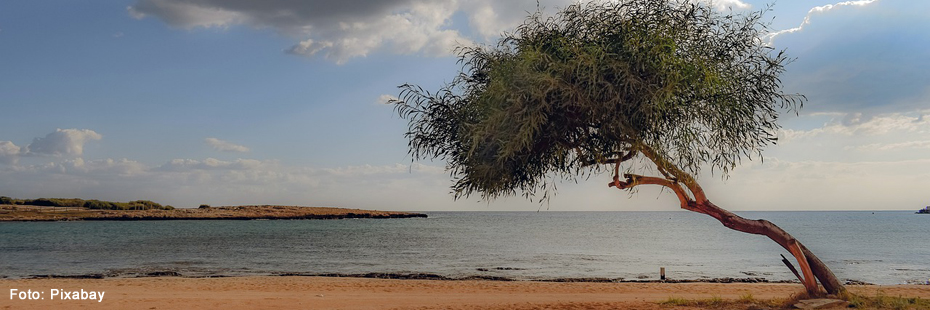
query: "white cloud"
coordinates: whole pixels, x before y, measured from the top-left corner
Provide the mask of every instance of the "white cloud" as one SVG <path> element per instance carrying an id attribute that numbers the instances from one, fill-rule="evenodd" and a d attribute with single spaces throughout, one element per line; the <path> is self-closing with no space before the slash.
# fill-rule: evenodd
<path id="1" fill-rule="evenodd" d="M 65 174 L 71 174 L 89 176 L 122 177 L 127 177 L 141 175 L 146 173 L 147 167 L 143 164 L 139 162 L 126 159 L 113 159 L 91 160 L 86 161 L 82 158 L 76 158 L 74 159 L 66 160 L 56 163 L 49 163 L 40 167 L 47 171 Z"/>
<path id="2" fill-rule="evenodd" d="M 214 149 L 218 151 L 225 152 L 249 152 L 250 150 L 249 148 L 241 145 L 236 144 L 226 141 L 215 138 L 210 137 L 205 139 L 205 143 Z"/>
<path id="3" fill-rule="evenodd" d="M 921 115 L 916 116 L 896 113 L 873 116 L 865 116 L 861 113 L 844 113 L 842 118 L 835 118 L 821 127 L 808 130 L 781 129 L 778 135 L 779 143 L 790 143 L 797 140 L 815 138 L 830 135 L 851 137 L 856 136 L 862 137 L 888 135 L 898 136 L 908 133 L 930 133 L 930 119 Z"/>
<path id="4" fill-rule="evenodd" d="M 808 25 L 811 23 L 812 16 L 824 13 L 834 9 L 846 6 L 865 6 L 879 0 L 862 0 L 860 1 L 847 1 L 815 7 L 810 9 L 799 26 L 770 33 L 767 38 L 769 45 L 772 45 L 772 41 L 778 36 L 785 34 L 793 33 L 801 31 Z"/>
<path id="5" fill-rule="evenodd" d="M 5 164 L 15 164 L 17 161 L 21 151 L 21 147 L 17 146 L 10 141 L 0 141 L 0 163 Z"/>
<path id="6" fill-rule="evenodd" d="M 709 6 L 714 8 L 717 10 L 724 11 L 732 9 L 735 10 L 741 10 L 750 9 L 751 5 L 739 0 L 693 0 L 691 1 L 702 2 Z"/>
<path id="7" fill-rule="evenodd" d="M 387 94 L 383 94 L 379 96 L 376 102 L 379 104 L 388 104 L 393 100 L 397 100 L 399 99 L 395 96 Z"/>
<path id="8" fill-rule="evenodd" d="M 930 149 L 930 140 L 923 140 L 921 141 L 911 141 L 895 143 L 876 143 L 864 145 L 859 146 L 852 149 L 863 151 L 879 151 L 900 150 L 923 149 Z"/>
<path id="9" fill-rule="evenodd" d="M 415 5 L 411 10 L 365 20 L 349 22 L 340 22 L 337 27 L 324 28 L 316 32 L 311 30 L 311 37 L 298 43 L 288 50 L 289 53 L 305 56 L 313 56 L 321 52 L 329 59 L 341 64 L 352 58 L 365 56 L 374 51 L 385 48 L 395 53 L 404 54 L 421 53 L 432 56 L 449 55 L 457 45 L 469 44 L 470 40 L 462 37 L 457 30 L 444 29 L 453 12 L 446 9 L 442 2 Z M 317 33 L 323 34 L 317 37 Z"/>
<path id="10" fill-rule="evenodd" d="M 47 135 L 43 138 L 35 138 L 32 143 L 27 146 L 25 153 L 29 155 L 77 156 L 83 156 L 83 147 L 86 142 L 93 140 L 99 140 L 103 137 L 92 130 L 86 129 L 57 129 L 56 131 Z"/>
<path id="11" fill-rule="evenodd" d="M 251 159 L 238 159 L 234 161 L 224 161 L 213 158 L 208 158 L 202 161 L 190 159 L 174 159 L 160 166 L 158 169 L 162 171 L 185 172 L 197 170 L 250 170 L 277 166 L 276 162 L 272 161 L 262 161 Z"/>
<path id="12" fill-rule="evenodd" d="M 445 174 L 445 170 L 441 167 L 425 165 L 417 163 L 410 165 L 398 164 L 383 166 L 361 165 L 363 166 L 351 166 L 328 169 L 321 170 L 333 176 L 365 176 L 383 174 L 396 174 L 411 173 L 415 172 L 429 174 Z"/>

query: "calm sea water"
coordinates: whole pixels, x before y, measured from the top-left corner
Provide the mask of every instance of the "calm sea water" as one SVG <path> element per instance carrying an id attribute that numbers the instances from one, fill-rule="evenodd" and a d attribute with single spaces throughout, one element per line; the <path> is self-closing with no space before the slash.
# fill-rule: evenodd
<path id="1" fill-rule="evenodd" d="M 430 212 L 427 219 L 387 219 L 250 221 L 179 221 L 0 223 L 0 277 L 14 278 L 48 274 L 65 275 L 95 274 L 130 275 L 172 270 L 186 276 L 238 275 L 260 275 L 282 273 L 432 273 L 452 277 L 497 276 L 521 279 L 544 279 L 578 277 L 657 279 L 659 267 L 665 267 L 671 279 L 694 279 L 726 277 L 761 277 L 773 280 L 789 280 L 795 278 L 781 262 L 780 254 L 791 256 L 768 238 L 731 231 L 708 216 L 687 212 Z M 741 212 L 744 217 L 769 219 L 797 237 L 832 268 L 839 278 L 882 284 L 924 283 L 930 279 L 930 216 L 905 212 Z"/>

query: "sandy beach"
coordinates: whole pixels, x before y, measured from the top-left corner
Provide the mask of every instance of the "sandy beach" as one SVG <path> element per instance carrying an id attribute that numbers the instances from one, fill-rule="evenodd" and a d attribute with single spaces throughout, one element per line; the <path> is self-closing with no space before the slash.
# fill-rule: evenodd
<path id="1" fill-rule="evenodd" d="M 201 278 L 160 277 L 156 278 L 58 279 L 40 279 L 0 280 L 4 295 L 0 300 L 0 309 L 287 309 L 681 309 L 681 307 L 658 304 L 670 298 L 703 299 L 718 297 L 725 299 L 738 299 L 750 293 L 754 299 L 782 299 L 804 290 L 800 284 L 737 283 L 722 284 L 706 283 L 587 283 L 410 280 L 319 277 L 286 277 L 263 276 L 257 277 Z M 874 295 L 880 291 L 885 295 L 930 298 L 930 286 L 903 285 L 899 286 L 850 286 L 849 291 L 859 294 Z M 104 292 L 101 300 L 49 300 L 52 289 L 61 292 L 85 291 Z M 20 300 L 18 296 L 10 295 L 11 290 L 39 292 L 40 300 Z"/>

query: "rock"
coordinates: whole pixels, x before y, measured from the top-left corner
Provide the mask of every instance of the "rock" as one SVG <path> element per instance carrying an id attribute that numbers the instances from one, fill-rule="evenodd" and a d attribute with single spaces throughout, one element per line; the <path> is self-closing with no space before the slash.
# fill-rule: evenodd
<path id="1" fill-rule="evenodd" d="M 824 309 L 841 306 L 845 307 L 848 303 L 846 301 L 837 299 L 829 299 L 822 298 L 816 299 L 801 300 L 793 306 L 799 309 Z"/>
<path id="2" fill-rule="evenodd" d="M 153 277 L 179 277 L 183 276 L 179 273 L 174 271 L 154 271 L 156 272 L 151 272 L 146 274 L 146 276 Z"/>

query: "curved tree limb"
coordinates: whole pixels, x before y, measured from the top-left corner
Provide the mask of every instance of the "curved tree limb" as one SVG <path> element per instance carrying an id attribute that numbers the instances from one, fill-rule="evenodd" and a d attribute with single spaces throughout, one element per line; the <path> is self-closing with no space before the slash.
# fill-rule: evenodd
<path id="1" fill-rule="evenodd" d="M 641 144 L 639 148 L 641 153 L 652 161 L 660 172 L 664 171 L 663 174 L 670 174 L 683 183 L 693 194 L 696 202 L 702 203 L 707 201 L 706 195 L 701 187 L 691 175 L 683 171 L 676 166 L 657 154 L 652 148 Z"/>
<path id="2" fill-rule="evenodd" d="M 738 231 L 766 236 L 780 245 L 794 255 L 803 269 L 806 264 L 810 270 L 804 273 L 807 278 L 807 272 L 811 272 L 821 283 L 826 291 L 832 294 L 837 294 L 845 289 L 829 268 L 818 258 L 803 245 L 788 233 L 776 225 L 766 220 L 750 220 L 739 216 L 717 206 L 708 200 L 704 202 L 696 204 L 696 207 L 721 222 L 724 226 Z M 795 251 L 792 250 L 792 244 L 796 244 L 802 255 L 795 255 Z"/>
<path id="3" fill-rule="evenodd" d="M 795 257 L 804 275 L 804 284 L 809 293 L 817 296 L 818 292 L 815 277 L 823 284 L 825 290 L 833 295 L 845 289 L 826 265 L 791 235 L 773 223 L 766 220 L 749 220 L 717 206 L 711 202 L 703 195 L 703 191 L 690 175 L 673 166 L 666 166 L 665 169 L 671 174 L 686 180 L 690 180 L 693 185 L 689 185 L 685 181 L 685 185 L 696 198 L 691 198 L 679 182 L 664 178 L 627 174 L 622 182 L 616 174 L 614 180 L 607 185 L 623 190 L 632 188 L 639 185 L 659 185 L 670 189 L 676 193 L 683 209 L 708 215 L 716 219 L 728 228 L 742 232 L 766 236 L 780 245 Z M 655 154 L 647 154 L 643 153 L 648 157 Z"/>
<path id="4" fill-rule="evenodd" d="M 614 181 L 607 185 L 622 190 L 632 188 L 639 185 L 658 185 L 666 187 L 672 190 L 676 193 L 681 203 L 681 208 L 692 211 L 701 212 L 697 209 L 692 207 L 693 201 L 679 184 L 670 180 L 662 178 L 636 175 L 626 174 L 626 181 L 620 181 L 618 176 L 614 176 Z"/>

